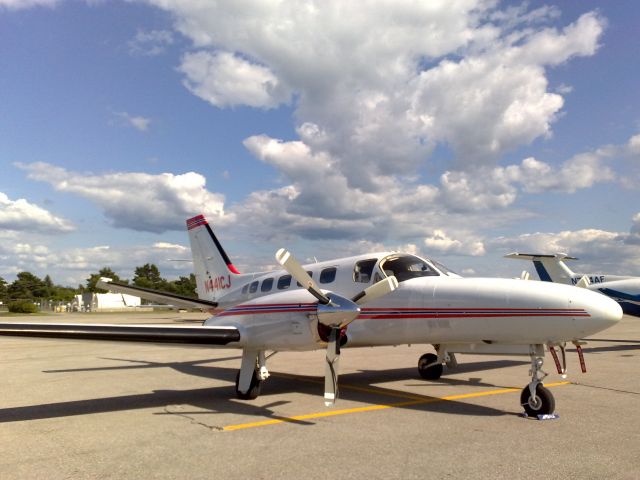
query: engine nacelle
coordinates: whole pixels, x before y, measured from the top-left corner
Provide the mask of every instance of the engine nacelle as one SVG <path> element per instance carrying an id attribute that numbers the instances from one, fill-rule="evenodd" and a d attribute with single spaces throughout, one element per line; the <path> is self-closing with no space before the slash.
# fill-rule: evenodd
<path id="1" fill-rule="evenodd" d="M 240 345 L 262 350 L 312 350 L 325 347 L 325 342 L 319 334 L 317 312 L 318 304 L 314 297 L 305 290 L 281 292 L 269 296 L 269 303 L 264 303 L 264 298 L 255 299 L 232 307 L 205 321 L 206 326 L 217 326 L 224 325 L 236 327 L 240 333 Z"/>

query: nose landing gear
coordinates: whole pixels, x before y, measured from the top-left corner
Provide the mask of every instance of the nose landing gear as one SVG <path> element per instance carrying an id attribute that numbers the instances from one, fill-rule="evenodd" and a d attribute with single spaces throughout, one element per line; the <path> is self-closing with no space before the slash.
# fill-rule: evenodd
<path id="1" fill-rule="evenodd" d="M 528 416 L 547 415 L 553 414 L 555 407 L 555 400 L 551 392 L 543 386 L 542 381 L 548 374 L 542 370 L 544 359 L 544 345 L 530 345 L 531 366 L 530 373 L 532 378 L 531 382 L 523 389 L 520 398 L 520 402 Z"/>

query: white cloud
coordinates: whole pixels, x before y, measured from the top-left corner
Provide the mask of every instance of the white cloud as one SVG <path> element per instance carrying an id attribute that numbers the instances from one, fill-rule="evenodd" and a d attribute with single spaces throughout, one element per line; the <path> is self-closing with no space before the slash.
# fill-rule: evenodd
<path id="1" fill-rule="evenodd" d="M 189 53 L 184 56 L 179 70 L 186 75 L 185 86 L 193 93 L 217 107 L 244 105 L 261 108 L 271 108 L 289 100 L 290 92 L 274 74 L 267 68 L 227 52 L 210 53 L 201 51 L 194 53 Z"/>
<path id="2" fill-rule="evenodd" d="M 224 214 L 224 195 L 209 192 L 206 188 L 206 180 L 202 175 L 192 172 L 177 175 L 166 173 L 156 175 L 134 172 L 123 172 L 103 174 L 97 174 L 73 172 L 47 163 L 38 162 L 29 164 L 15 164 L 27 172 L 30 179 L 49 183 L 58 191 L 73 193 L 81 196 L 97 204 L 115 227 L 159 233 L 169 230 L 180 230 L 184 228 L 184 221 L 191 216 L 202 213 L 212 220 L 221 223 L 227 222 L 234 217 Z"/>
<path id="3" fill-rule="evenodd" d="M 27 240 L 11 244 L 0 244 L 0 276 L 10 281 L 19 271 L 29 271 L 40 277 L 49 274 L 55 283 L 73 286 L 84 284 L 91 274 L 96 273 L 105 266 L 109 267 L 122 278 L 133 278 L 135 267 L 149 263 L 156 264 L 164 278 L 172 279 L 182 276 L 188 276 L 193 270 L 192 262 L 176 262 L 169 259 L 168 254 L 182 253 L 182 258 L 191 258 L 188 248 L 182 245 L 158 244 L 112 248 L 106 245 L 78 248 L 53 248 Z"/>
<path id="4" fill-rule="evenodd" d="M 158 249 L 170 251 L 180 252 L 184 253 L 190 251 L 185 246 L 176 244 L 173 244 L 165 242 L 158 242 L 153 244 L 153 248 Z"/>
<path id="5" fill-rule="evenodd" d="M 158 56 L 165 52 L 167 47 L 171 46 L 174 42 L 173 32 L 166 30 L 151 30 L 149 31 L 139 30 L 133 39 L 128 42 L 129 53 L 135 56 Z"/>
<path id="6" fill-rule="evenodd" d="M 605 23 L 595 12 L 588 13 L 560 30 L 545 26 L 559 17 L 558 10 L 549 6 L 529 11 L 524 6 L 497 8 L 495 2 L 464 0 L 453 2 L 345 2 L 339 1 L 266 4 L 260 1 L 203 3 L 195 1 L 147 0 L 175 15 L 177 29 L 200 50 L 185 55 L 181 68 L 190 91 L 218 107 L 244 105 L 262 108 L 273 107 L 294 98 L 300 138 L 314 154 L 329 154 L 351 187 L 376 191 L 376 178 L 381 175 L 411 175 L 426 161 L 435 145 L 446 145 L 456 152 L 458 165 L 481 163 L 491 165 L 505 152 L 549 134 L 564 102 L 560 94 L 549 92 L 545 69 L 565 62 L 573 57 L 594 55 Z"/>
<path id="7" fill-rule="evenodd" d="M 437 229 L 433 231 L 432 235 L 424 239 L 424 243 L 428 250 L 434 250 L 443 254 L 455 254 L 477 256 L 481 256 L 485 254 L 485 249 L 482 241 L 474 239 L 467 238 L 463 240 L 459 240 L 451 238 L 446 234 L 444 230 Z"/>
<path id="8" fill-rule="evenodd" d="M 151 119 L 143 116 L 136 115 L 132 115 L 126 112 L 112 112 L 121 121 L 123 125 L 131 127 L 143 132 L 147 131 L 151 122 Z"/>
<path id="9" fill-rule="evenodd" d="M 75 230 L 71 222 L 63 218 L 56 216 L 50 212 L 36 205 L 29 202 L 25 199 L 12 200 L 5 194 L 0 191 L 0 228 L 10 230 L 29 232 L 63 233 Z"/>
<path id="10" fill-rule="evenodd" d="M 23 9 L 41 6 L 48 7 L 53 7 L 58 4 L 61 0 L 0 0 L 0 8 L 4 7 L 10 10 L 14 10 Z"/>
<path id="11" fill-rule="evenodd" d="M 266 134 L 249 136 L 243 143 L 254 156 L 279 171 L 281 184 L 271 191 L 254 192 L 231 211 L 270 236 L 283 229 L 306 238 L 369 238 L 376 241 L 397 237 L 418 242 L 438 230 L 464 232 L 475 226 L 483 230 L 529 213 L 510 211 L 520 194 L 552 190 L 570 192 L 613 178 L 600 155 L 577 157 L 557 166 L 533 159 L 505 167 L 495 165 L 505 152 L 552 134 L 551 127 L 560 114 L 569 84 L 551 90 L 546 70 L 576 57 L 594 55 L 606 21 L 593 11 L 555 29 L 548 25 L 561 22 L 557 7 L 528 8 L 525 4 L 501 8 L 496 2 L 465 0 L 450 2 L 343 2 L 265 3 L 260 1 L 203 3 L 195 0 L 146 0 L 174 15 L 176 30 L 192 41 L 196 50 L 185 53 L 179 68 L 191 93 L 220 108 L 242 105 L 268 109 L 292 102 L 299 140 L 281 141 Z M 436 146 L 453 151 L 453 163 L 443 167 L 433 185 L 419 177 Z M 481 248 L 465 242 L 464 250 L 479 252 Z"/>
<path id="12" fill-rule="evenodd" d="M 631 137 L 628 143 L 628 148 L 630 153 L 638 155 L 640 155 L 640 134 L 638 134 Z"/>
<path id="13" fill-rule="evenodd" d="M 598 229 L 583 229 L 572 231 L 568 230 L 557 232 L 541 232 L 510 237 L 500 237 L 485 242 L 491 250 L 504 254 L 515 251 L 530 253 L 565 253 L 579 257 L 580 261 L 569 266 L 576 271 L 583 272 L 591 272 L 599 270 L 605 273 L 624 275 L 637 275 L 640 270 L 640 251 L 637 246 L 640 242 L 640 214 L 636 214 L 632 220 L 632 225 L 629 233 L 621 232 L 614 232 Z"/>

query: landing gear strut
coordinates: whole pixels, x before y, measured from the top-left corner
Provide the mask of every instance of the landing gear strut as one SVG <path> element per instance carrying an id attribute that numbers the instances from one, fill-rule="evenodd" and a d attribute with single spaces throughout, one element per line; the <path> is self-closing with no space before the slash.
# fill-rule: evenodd
<path id="1" fill-rule="evenodd" d="M 522 390 L 520 402 L 528 416 L 547 415 L 552 414 L 555 409 L 555 399 L 549 390 L 543 386 L 542 381 L 548 374 L 542 370 L 544 360 L 544 345 L 530 345 L 531 366 L 530 373 L 532 378 L 531 382 Z"/>

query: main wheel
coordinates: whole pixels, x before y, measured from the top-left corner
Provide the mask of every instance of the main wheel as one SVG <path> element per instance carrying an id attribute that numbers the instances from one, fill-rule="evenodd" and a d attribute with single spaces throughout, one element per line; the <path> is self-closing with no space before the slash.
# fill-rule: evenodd
<path id="1" fill-rule="evenodd" d="M 235 385 L 236 395 L 238 399 L 245 400 L 252 400 L 256 398 L 260 395 L 261 389 L 261 382 L 257 375 L 257 370 L 253 373 L 248 391 L 245 393 L 240 392 L 239 387 L 239 382 L 240 374 L 239 370 L 236 376 Z"/>
<path id="2" fill-rule="evenodd" d="M 551 392 L 541 384 L 539 383 L 536 388 L 536 395 L 532 397 L 532 396 L 528 385 L 522 391 L 520 399 L 520 402 L 528 416 L 546 415 L 551 414 L 555 411 L 555 400 Z"/>
<path id="3" fill-rule="evenodd" d="M 421 356 L 418 363 L 418 370 L 421 377 L 428 380 L 436 380 L 440 378 L 443 372 L 443 368 L 442 364 L 436 364 L 429 366 L 428 365 L 433 363 L 437 361 L 437 355 L 430 353 L 428 353 Z"/>

